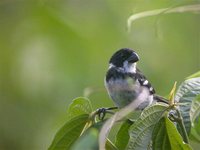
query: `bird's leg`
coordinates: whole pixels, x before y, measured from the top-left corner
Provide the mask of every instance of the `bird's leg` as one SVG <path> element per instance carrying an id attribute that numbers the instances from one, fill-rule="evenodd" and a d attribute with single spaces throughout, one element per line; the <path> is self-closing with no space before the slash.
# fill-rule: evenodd
<path id="1" fill-rule="evenodd" d="M 108 108 L 100 108 L 96 110 L 96 114 L 98 115 L 99 120 L 103 120 L 106 114 L 106 113 L 113 114 L 115 113 L 111 110 L 118 109 L 118 107 L 110 107 Z"/>

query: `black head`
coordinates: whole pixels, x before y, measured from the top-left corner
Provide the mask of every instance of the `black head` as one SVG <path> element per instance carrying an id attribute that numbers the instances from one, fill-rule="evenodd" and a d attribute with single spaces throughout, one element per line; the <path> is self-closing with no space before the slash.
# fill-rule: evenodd
<path id="1" fill-rule="evenodd" d="M 134 63 L 138 61 L 139 59 L 139 57 L 135 51 L 127 48 L 122 48 L 124 49 L 121 49 L 114 53 L 109 62 L 110 63 L 111 63 L 117 67 L 123 67 L 124 62 L 127 61 L 129 63 Z"/>

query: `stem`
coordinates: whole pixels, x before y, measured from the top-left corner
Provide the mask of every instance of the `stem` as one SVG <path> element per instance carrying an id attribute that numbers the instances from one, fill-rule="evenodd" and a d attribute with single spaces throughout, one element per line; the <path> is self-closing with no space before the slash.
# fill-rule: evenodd
<path id="1" fill-rule="evenodd" d="M 179 110 L 177 108 L 176 111 L 178 116 L 178 120 L 177 121 L 180 126 L 181 129 L 183 134 L 183 139 L 185 143 L 189 144 L 189 141 L 187 132 L 184 124 L 183 119 Z"/>
<path id="2" fill-rule="evenodd" d="M 140 19 L 146 17 L 153 16 L 161 14 L 176 13 L 191 12 L 199 12 L 200 10 L 200 6 L 199 4 L 195 4 L 193 5 L 188 5 L 182 6 L 171 8 L 153 9 L 155 10 L 146 11 L 134 14 L 129 17 L 127 21 L 128 32 L 130 32 L 131 28 L 131 26 L 132 22 L 133 22 L 138 19 Z"/>

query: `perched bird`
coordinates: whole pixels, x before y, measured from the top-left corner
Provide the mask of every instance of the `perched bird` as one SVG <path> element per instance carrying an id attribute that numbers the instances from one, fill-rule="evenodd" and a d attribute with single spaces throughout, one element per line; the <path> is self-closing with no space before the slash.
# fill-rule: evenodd
<path id="1" fill-rule="evenodd" d="M 123 48 L 114 53 L 109 62 L 109 68 L 106 75 L 105 80 L 105 86 L 107 90 L 109 95 L 114 102 L 117 107 L 121 108 L 127 105 L 133 101 L 138 95 L 139 94 L 137 89 L 141 87 L 146 87 L 149 92 L 149 95 L 147 100 L 139 105 L 137 109 L 142 110 L 153 102 L 155 96 L 157 100 L 157 97 L 155 95 L 155 91 L 148 80 L 147 79 L 137 67 L 137 62 L 139 61 L 139 57 L 137 53 L 135 51 L 128 48 Z"/>

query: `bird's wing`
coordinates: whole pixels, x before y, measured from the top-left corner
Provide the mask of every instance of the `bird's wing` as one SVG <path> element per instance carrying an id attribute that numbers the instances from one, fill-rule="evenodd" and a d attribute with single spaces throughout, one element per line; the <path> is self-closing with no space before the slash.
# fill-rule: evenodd
<path id="1" fill-rule="evenodd" d="M 154 94 L 155 93 L 155 89 L 151 86 L 151 84 L 139 69 L 137 68 L 135 76 L 136 80 L 138 80 L 142 87 L 143 86 L 144 86 L 148 88 L 151 94 Z"/>

